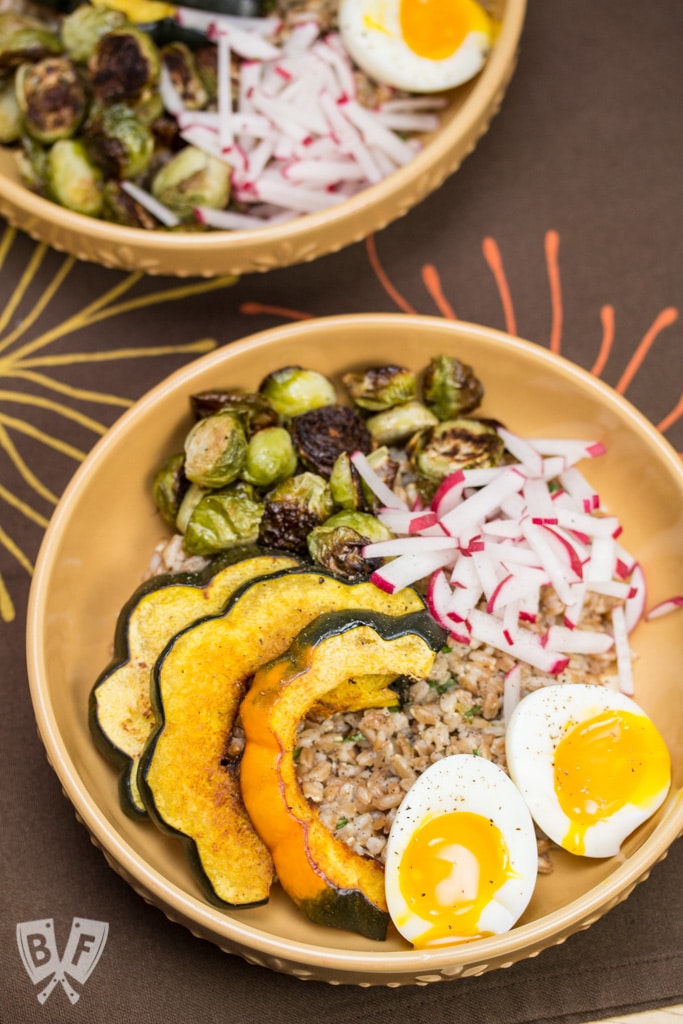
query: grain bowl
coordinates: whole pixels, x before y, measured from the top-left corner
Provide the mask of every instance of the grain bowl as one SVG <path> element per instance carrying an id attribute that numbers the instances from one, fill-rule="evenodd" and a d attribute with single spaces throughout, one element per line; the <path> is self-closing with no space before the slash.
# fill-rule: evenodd
<path id="1" fill-rule="evenodd" d="M 415 156 L 390 174 L 331 207 L 254 229 L 200 231 L 150 230 L 128 227 L 76 213 L 43 198 L 23 185 L 11 147 L 0 147 L 0 215 L 35 239 L 76 257 L 120 269 L 183 277 L 260 272 L 312 260 L 363 239 L 403 215 L 441 185 L 474 148 L 498 110 L 515 67 L 527 0 L 497 0 L 489 6 L 501 25 L 488 60 L 477 77 L 443 94 L 445 105 L 438 113 L 438 129 L 424 133 Z"/>
<path id="2" fill-rule="evenodd" d="M 393 931 L 381 943 L 341 930 L 324 928 L 304 919 L 276 886 L 267 905 L 237 911 L 219 909 L 207 901 L 172 839 L 124 815 L 119 805 L 116 773 L 94 747 L 88 725 L 88 697 L 95 680 L 109 659 L 117 613 L 144 575 L 163 528 L 151 505 L 150 488 L 154 470 L 188 431 L 188 397 L 202 388 L 236 385 L 255 388 L 267 370 L 296 363 L 313 367 L 337 380 L 346 370 L 395 361 L 397 350 L 406 366 L 419 370 L 431 356 L 446 352 L 474 366 L 486 389 L 481 411 L 526 436 L 600 438 L 607 453 L 587 467 L 586 474 L 599 489 L 605 505 L 619 515 L 630 550 L 637 554 L 648 582 L 647 607 L 683 592 L 679 524 L 683 479 L 678 457 L 642 415 L 604 384 L 565 360 L 527 342 L 484 327 L 424 317 L 374 314 L 320 319 L 279 327 L 234 343 L 181 369 L 159 385 L 123 416 L 93 450 L 68 487 L 49 526 L 38 561 L 30 599 L 27 653 L 31 693 L 40 735 L 67 797 L 110 865 L 144 898 L 195 933 L 248 961 L 299 977 L 338 984 L 389 985 L 423 984 L 483 973 L 534 955 L 598 920 L 641 883 L 683 830 L 683 707 L 679 669 L 681 654 L 680 610 L 638 624 L 631 636 L 636 699 L 656 723 L 672 756 L 672 786 L 668 797 L 653 817 L 626 840 L 618 856 L 586 860 L 554 849 L 551 872 L 540 875 L 526 911 L 511 932 L 440 949 L 414 950 Z"/>

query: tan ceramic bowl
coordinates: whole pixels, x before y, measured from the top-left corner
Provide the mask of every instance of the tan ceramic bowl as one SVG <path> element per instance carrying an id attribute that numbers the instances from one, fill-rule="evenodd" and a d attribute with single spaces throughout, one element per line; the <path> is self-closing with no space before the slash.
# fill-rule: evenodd
<path id="1" fill-rule="evenodd" d="M 482 413 L 498 417 L 523 435 L 600 438 L 609 453 L 585 468 L 609 507 L 619 513 L 624 525 L 623 543 L 642 560 L 649 586 L 648 605 L 683 590 L 683 535 L 679 527 L 683 499 L 683 468 L 674 452 L 651 425 L 622 398 L 586 372 L 532 344 L 483 327 L 440 319 L 378 314 L 310 320 L 269 330 L 222 348 L 173 374 L 128 411 L 96 446 L 69 484 L 48 529 L 35 572 L 28 618 L 28 667 L 37 723 L 50 760 L 75 810 L 110 863 L 139 894 L 196 934 L 249 961 L 303 978 L 339 983 L 396 985 L 446 980 L 512 964 L 588 926 L 629 894 L 683 830 L 683 704 L 681 611 L 639 625 L 633 635 L 637 697 L 661 730 L 674 760 L 671 796 L 654 817 L 625 843 L 622 857 L 592 861 L 556 854 L 554 874 L 540 877 L 533 899 L 517 927 L 505 935 L 440 950 L 414 952 L 396 936 L 380 943 L 309 923 L 278 890 L 266 907 L 225 913 L 206 903 L 175 841 L 159 833 L 152 824 L 132 822 L 119 808 L 116 772 L 93 747 L 88 727 L 88 694 L 98 673 L 108 663 L 117 612 L 138 583 L 162 530 L 150 496 L 151 473 L 167 455 L 179 448 L 189 423 L 188 396 L 199 389 L 232 385 L 257 386 L 266 371 L 297 362 L 336 376 L 347 368 L 397 360 L 419 371 L 431 356 L 446 351 L 473 365 L 487 388 Z"/>
<path id="2" fill-rule="evenodd" d="M 407 166 L 331 210 L 302 217 L 279 226 L 250 231 L 219 231 L 197 234 L 154 232 L 121 227 L 71 212 L 33 194 L 20 183 L 12 153 L 0 147 L 0 214 L 37 240 L 82 259 L 125 270 L 139 270 L 151 274 L 186 276 L 209 276 L 264 271 L 308 261 L 339 250 L 379 230 L 408 211 L 443 183 L 475 146 L 499 108 L 516 63 L 517 52 L 527 0 L 494 0 L 490 8 L 502 18 L 502 28 L 493 51 L 481 74 L 471 83 L 452 91 L 438 131 L 426 139 L 424 148 Z"/>

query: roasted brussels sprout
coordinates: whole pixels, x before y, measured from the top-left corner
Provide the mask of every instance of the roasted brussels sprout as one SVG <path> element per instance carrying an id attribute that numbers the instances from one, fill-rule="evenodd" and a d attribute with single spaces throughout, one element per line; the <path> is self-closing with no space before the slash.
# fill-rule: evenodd
<path id="1" fill-rule="evenodd" d="M 423 378 L 423 391 L 425 402 L 439 420 L 452 419 L 472 411 L 480 404 L 484 393 L 483 386 L 470 366 L 461 362 L 457 358 L 441 355 L 431 359 Z"/>
<path id="2" fill-rule="evenodd" d="M 339 405 L 327 405 L 320 408 L 311 410 L 293 418 L 289 425 L 295 448 L 303 464 L 309 469 L 329 478 L 339 454 L 344 451 L 352 452 L 358 449 L 365 453 L 369 452 L 372 446 L 372 439 L 364 421 L 356 411 L 348 407 Z"/>
<path id="3" fill-rule="evenodd" d="M 101 171 L 90 159 L 83 143 L 80 139 L 62 139 L 53 144 L 47 152 L 45 163 L 45 186 L 48 196 L 61 205 L 76 212 L 91 216 L 97 216 L 101 213 L 103 200 L 103 181 Z"/>
<path id="4" fill-rule="evenodd" d="M 354 579 L 370 575 L 379 564 L 377 560 L 368 560 L 363 557 L 362 549 L 368 542 L 389 539 L 392 535 L 390 531 L 372 515 L 360 512 L 343 511 L 333 515 L 309 533 L 307 542 L 309 554 L 314 561 L 336 574 L 347 579 Z"/>
<path id="5" fill-rule="evenodd" d="M 414 399 L 417 394 L 417 376 L 408 369 L 395 365 L 385 365 L 370 368 L 363 372 L 349 372 L 342 377 L 342 381 L 355 405 L 369 411 L 378 412 Z"/>
<path id="6" fill-rule="evenodd" d="M 331 381 L 321 373 L 298 366 L 287 366 L 279 369 L 269 374 L 260 384 L 259 391 L 267 397 L 282 418 L 291 418 L 321 407 L 335 404 L 337 400 L 335 388 Z"/>
<path id="7" fill-rule="evenodd" d="M 366 421 L 366 425 L 375 443 L 379 445 L 389 445 L 402 443 L 420 430 L 436 425 L 438 421 L 436 417 L 424 404 L 417 400 L 413 400 L 376 414 L 372 416 Z"/>
<path id="8" fill-rule="evenodd" d="M 336 505 L 343 509 L 367 511 L 372 510 L 376 500 L 351 462 L 349 453 L 343 451 L 335 462 L 329 481 L 331 494 Z M 393 487 L 398 470 L 398 463 L 392 459 L 388 449 L 383 446 L 369 453 L 367 457 L 368 463 L 389 487 Z"/>
<path id="9" fill-rule="evenodd" d="M 4 145 L 13 143 L 21 139 L 22 129 L 22 114 L 16 96 L 14 78 L 9 78 L 0 82 L 0 144 Z"/>
<path id="10" fill-rule="evenodd" d="M 206 391 L 192 395 L 190 399 L 191 407 L 196 420 L 224 409 L 231 410 L 242 418 L 248 435 L 265 428 L 278 425 L 278 414 L 264 395 L 242 388 L 235 388 Z"/>
<path id="11" fill-rule="evenodd" d="M 237 481 L 229 487 L 205 494 L 195 506 L 186 527 L 183 540 L 183 547 L 188 554 L 209 555 L 237 546 L 256 542 L 264 507 L 251 486 L 241 481 Z"/>
<path id="12" fill-rule="evenodd" d="M 170 78 L 186 109 L 195 110 L 203 109 L 209 101 L 209 96 L 198 70 L 192 50 L 184 42 L 173 42 L 168 44 L 161 49 L 161 59 L 169 74 Z"/>
<path id="13" fill-rule="evenodd" d="M 17 165 L 23 183 L 29 188 L 38 193 L 46 193 L 47 169 L 47 156 L 48 150 L 25 132 L 21 136 L 21 148 L 16 154 Z"/>
<path id="14" fill-rule="evenodd" d="M 207 95 L 207 104 L 217 103 L 218 94 L 217 46 L 213 45 L 206 45 L 198 48 L 194 51 L 195 66 Z"/>
<path id="15" fill-rule="evenodd" d="M 259 534 L 259 541 L 266 546 L 301 552 L 307 552 L 307 536 L 312 529 L 322 523 L 333 513 L 334 505 L 327 481 L 316 474 L 305 472 L 292 477 L 280 484 L 266 495 L 264 512 Z"/>
<path id="16" fill-rule="evenodd" d="M 103 187 L 103 202 L 101 216 L 106 220 L 120 225 L 148 230 L 157 229 L 161 226 L 153 215 L 122 188 L 120 182 L 116 180 L 108 180 Z"/>
<path id="17" fill-rule="evenodd" d="M 15 91 L 26 131 L 39 142 L 47 144 L 74 136 L 83 122 L 88 108 L 88 99 L 82 78 L 74 63 L 68 57 L 52 56 L 32 64 L 24 64 L 17 70 L 15 78 Z"/>
<path id="18" fill-rule="evenodd" d="M 185 440 L 185 474 L 190 481 L 204 487 L 213 488 L 222 488 L 236 480 L 239 476 L 245 464 L 247 453 L 247 441 L 242 424 L 238 416 L 229 411 L 221 411 L 211 416 L 201 419 L 192 427 Z"/>
<path id="19" fill-rule="evenodd" d="M 0 13 L 0 73 L 14 70 L 23 64 L 38 61 L 49 55 L 55 55 L 62 52 L 62 44 L 57 34 L 37 18 L 12 12 Z"/>
<path id="20" fill-rule="evenodd" d="M 73 11 L 65 15 L 61 22 L 60 35 L 66 52 L 75 62 L 85 63 L 89 60 L 102 36 L 126 24 L 127 18 L 123 12 L 102 6 L 96 7 L 84 2 Z"/>
<path id="21" fill-rule="evenodd" d="M 154 176 L 151 187 L 152 192 L 156 198 L 182 218 L 191 218 L 196 207 L 203 206 L 219 209 L 226 207 L 230 194 L 230 169 L 229 165 L 193 146 L 187 146 L 174 155 Z"/>
<path id="22" fill-rule="evenodd" d="M 419 473 L 431 480 L 438 481 L 459 469 L 496 466 L 501 462 L 504 452 L 504 443 L 494 427 L 479 420 L 460 418 L 445 421 L 416 435 L 408 444 L 407 448 L 411 462 Z"/>
<path id="23" fill-rule="evenodd" d="M 294 475 L 297 467 L 297 456 L 289 432 L 283 427 L 273 426 L 254 433 L 248 443 L 245 466 L 242 472 L 242 478 L 257 487 L 271 487 Z"/>
<path id="24" fill-rule="evenodd" d="M 147 94 L 156 93 L 161 64 L 158 49 L 146 33 L 131 25 L 124 25 L 100 37 L 88 62 L 91 84 L 95 98 L 99 104 L 126 103 L 130 105 L 141 101 Z"/>
<path id="25" fill-rule="evenodd" d="M 152 488 L 153 500 L 164 521 L 170 526 L 175 527 L 182 500 L 189 486 L 189 482 L 184 472 L 184 453 L 180 452 L 173 455 L 163 464 L 154 476 Z"/>
<path id="26" fill-rule="evenodd" d="M 90 156 L 102 169 L 107 178 L 125 179 L 138 177 L 146 170 L 150 163 L 154 149 L 154 136 L 148 127 L 142 123 L 132 110 L 124 104 L 117 103 L 99 109 L 89 122 L 83 136 L 86 147 Z"/>

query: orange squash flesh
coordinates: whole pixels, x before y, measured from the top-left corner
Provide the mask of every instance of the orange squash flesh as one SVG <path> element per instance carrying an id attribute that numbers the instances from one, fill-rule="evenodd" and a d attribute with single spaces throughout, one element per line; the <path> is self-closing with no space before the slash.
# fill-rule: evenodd
<path id="1" fill-rule="evenodd" d="M 378 705 L 386 693 L 381 684 L 399 675 L 428 676 L 435 656 L 435 638 L 412 632 L 407 621 L 417 622 L 421 614 L 394 618 L 389 629 L 387 617 L 360 612 L 323 615 L 299 636 L 286 655 L 259 670 L 240 708 L 246 739 L 240 778 L 243 797 L 250 819 L 270 850 L 279 882 L 291 898 L 314 922 L 354 930 L 371 938 L 384 939 L 388 920 L 384 889 L 384 869 L 378 861 L 359 855 L 329 832 L 321 822 L 314 806 L 306 800 L 298 781 L 294 754 L 297 726 L 315 704 L 348 679 L 368 675 L 370 665 L 378 688 Z M 384 626 L 385 637 L 377 630 Z"/>

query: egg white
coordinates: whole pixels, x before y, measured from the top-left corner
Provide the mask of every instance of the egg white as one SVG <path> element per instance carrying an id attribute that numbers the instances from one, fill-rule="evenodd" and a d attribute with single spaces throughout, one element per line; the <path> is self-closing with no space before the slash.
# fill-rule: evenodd
<path id="1" fill-rule="evenodd" d="M 586 721 L 607 710 L 626 711 L 650 719 L 636 702 L 622 693 L 597 684 L 551 684 L 529 694 L 515 707 L 506 729 L 506 755 L 509 773 L 525 800 L 533 818 L 546 835 L 561 847 L 570 848 L 566 838 L 573 823 L 559 804 L 554 783 L 554 753 L 569 725 Z M 617 855 L 626 837 L 653 814 L 665 799 L 669 788 L 668 784 L 645 807 L 626 803 L 608 818 L 597 820 L 585 830 L 583 856 L 599 858 Z"/>
<path id="2" fill-rule="evenodd" d="M 398 931 L 409 941 L 416 943 L 431 930 L 431 922 L 417 915 L 409 906 L 399 884 L 399 868 L 411 837 L 425 821 L 436 816 L 458 811 L 467 811 L 491 820 L 498 828 L 507 846 L 512 876 L 491 896 L 478 921 L 479 932 L 498 934 L 508 931 L 524 912 L 532 896 L 537 876 L 538 859 L 534 825 L 522 797 L 503 769 L 485 758 L 463 754 L 448 756 L 430 765 L 413 784 L 397 811 L 388 839 L 386 851 L 385 888 L 389 913 Z M 448 939 L 433 945 L 471 940 L 473 935 L 459 935 L 454 932 Z"/>
<path id="3" fill-rule="evenodd" d="M 430 59 L 413 51 L 403 37 L 399 17 L 400 0 L 340 0 L 338 15 L 339 31 L 348 53 L 357 65 L 375 80 L 413 93 L 426 93 L 442 91 L 462 84 L 478 74 L 485 62 L 491 47 L 491 31 L 471 30 L 453 53 L 443 59 Z"/>

